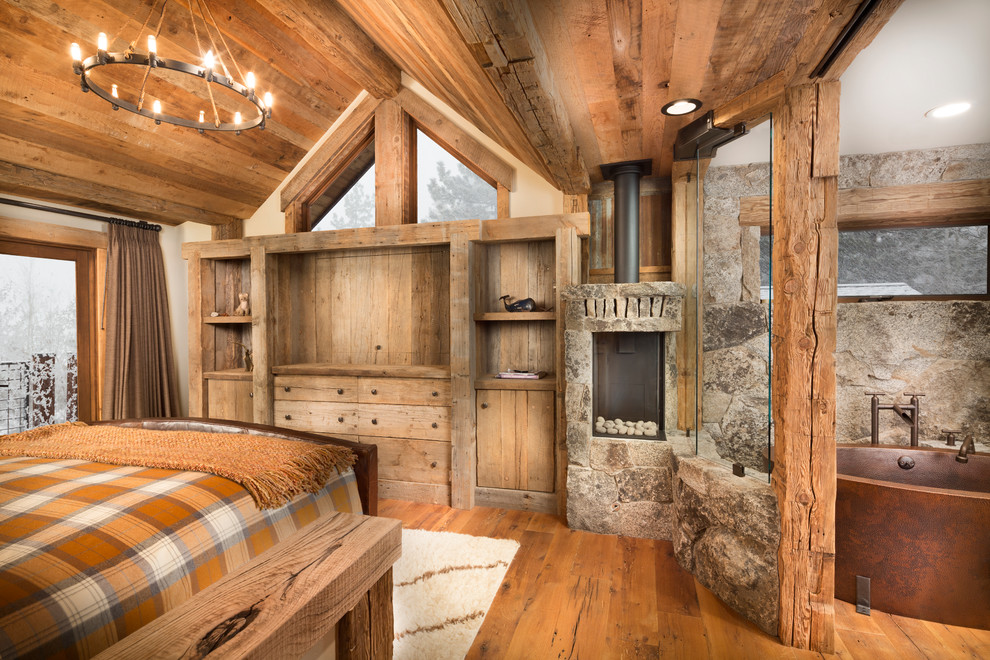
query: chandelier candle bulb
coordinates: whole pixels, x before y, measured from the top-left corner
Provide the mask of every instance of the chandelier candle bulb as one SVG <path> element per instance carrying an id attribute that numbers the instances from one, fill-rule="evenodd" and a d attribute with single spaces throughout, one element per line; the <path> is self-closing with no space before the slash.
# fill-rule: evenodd
<path id="1" fill-rule="evenodd" d="M 210 49 L 203 58 L 204 66 L 208 71 L 212 72 L 214 65 L 214 55 Z"/>
<path id="2" fill-rule="evenodd" d="M 107 51 L 108 47 L 108 42 L 107 35 L 101 31 L 98 36 L 98 51 Z"/>
<path id="3" fill-rule="evenodd" d="M 252 92 L 254 91 L 256 82 L 255 80 L 255 76 L 253 72 L 248 72 L 246 76 L 246 87 Z"/>
<path id="4" fill-rule="evenodd" d="M 203 110 L 200 110 L 199 113 L 199 120 L 198 118 L 199 123 L 204 123 L 205 121 L 205 114 Z"/>
<path id="5" fill-rule="evenodd" d="M 117 84 L 112 84 L 111 87 L 111 95 L 115 98 L 119 98 L 118 92 L 118 88 Z"/>
<path id="6" fill-rule="evenodd" d="M 72 43 L 70 47 L 71 56 L 74 62 L 81 63 L 82 58 L 81 51 L 80 47 L 78 43 Z"/>
<path id="7" fill-rule="evenodd" d="M 157 53 L 156 39 L 154 35 L 148 35 L 148 50 L 150 54 L 154 55 L 158 54 Z"/>
<path id="8" fill-rule="evenodd" d="M 239 112 L 235 112 L 234 117 L 234 123 L 239 125 L 242 121 L 241 113 Z"/>

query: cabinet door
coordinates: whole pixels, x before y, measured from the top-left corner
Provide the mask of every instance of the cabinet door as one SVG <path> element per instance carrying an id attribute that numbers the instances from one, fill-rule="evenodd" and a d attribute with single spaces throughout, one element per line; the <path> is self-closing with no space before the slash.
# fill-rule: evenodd
<path id="1" fill-rule="evenodd" d="M 209 379 L 208 384 L 208 417 L 215 419 L 223 419 L 235 421 L 253 422 L 253 414 L 252 381 Z"/>
<path id="2" fill-rule="evenodd" d="M 554 461 L 553 456 L 554 432 L 554 391 L 478 390 L 477 395 L 477 424 L 478 486 L 547 492 L 553 492 Z"/>

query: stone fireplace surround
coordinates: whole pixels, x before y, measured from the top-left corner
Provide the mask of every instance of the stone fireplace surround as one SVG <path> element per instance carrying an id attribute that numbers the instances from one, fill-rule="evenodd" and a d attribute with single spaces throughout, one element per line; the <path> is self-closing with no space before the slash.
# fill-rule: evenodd
<path id="1" fill-rule="evenodd" d="M 676 561 L 724 601 L 770 634 L 776 634 L 778 602 L 777 549 L 779 541 L 779 518 L 774 493 L 767 482 L 735 477 L 724 465 L 695 454 L 695 441 L 677 430 L 676 340 L 681 326 L 684 286 L 670 282 L 646 282 L 627 284 L 590 284 L 570 286 L 562 291 L 566 306 L 564 325 L 566 439 L 568 455 L 567 482 L 567 521 L 571 529 L 673 541 Z M 592 419 L 593 337 L 594 332 L 664 332 L 664 415 L 662 427 L 667 440 L 594 436 Z"/>

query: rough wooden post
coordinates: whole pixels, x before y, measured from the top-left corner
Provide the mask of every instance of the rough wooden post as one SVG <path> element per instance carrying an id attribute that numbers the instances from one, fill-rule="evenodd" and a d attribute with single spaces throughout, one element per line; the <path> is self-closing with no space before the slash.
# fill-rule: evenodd
<path id="1" fill-rule="evenodd" d="M 673 163 L 672 174 L 672 199 L 671 230 L 672 236 L 671 279 L 684 285 L 685 293 L 682 314 L 683 322 L 682 331 L 676 334 L 677 398 L 678 405 L 677 426 L 681 430 L 695 429 L 695 419 L 701 417 L 701 395 L 702 367 L 698 349 L 701 344 L 702 330 L 699 317 L 698 292 L 702 290 L 703 281 L 698 268 L 702 254 L 699 247 L 703 240 L 702 226 L 698 218 L 698 210 L 703 199 L 701 184 L 711 159 L 703 159 L 699 161 L 681 161 Z"/>
<path id="2" fill-rule="evenodd" d="M 410 118 L 399 104 L 391 100 L 384 100 L 375 111 L 375 208 L 376 224 L 380 226 L 416 223 L 416 179 L 412 163 L 416 137 Z"/>
<path id="3" fill-rule="evenodd" d="M 835 456 L 835 368 L 837 239 L 836 212 L 838 148 L 839 82 L 831 82 L 788 88 L 774 123 L 773 253 L 773 369 L 772 388 L 775 443 L 772 482 L 777 496 L 781 519 L 781 538 L 778 553 L 780 584 L 779 637 L 784 644 L 825 653 L 833 652 Z"/>
<path id="4" fill-rule="evenodd" d="M 451 507 L 469 509 L 474 507 L 477 478 L 476 413 L 474 396 L 475 356 L 475 333 L 473 327 L 473 305 L 471 291 L 473 254 L 472 235 L 464 232 L 458 232 L 452 235 L 450 245 L 450 352 L 452 408 L 451 413 Z"/>

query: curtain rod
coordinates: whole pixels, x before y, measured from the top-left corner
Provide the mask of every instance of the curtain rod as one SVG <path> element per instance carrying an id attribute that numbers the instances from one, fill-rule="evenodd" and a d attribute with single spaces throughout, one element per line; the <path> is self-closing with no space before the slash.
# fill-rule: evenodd
<path id="1" fill-rule="evenodd" d="M 160 225 L 150 223 L 143 221 L 132 221 L 119 218 L 103 216 L 79 211 L 58 208 L 46 205 L 5 198 L 0 197 L 0 203 L 31 209 L 95 220 L 120 225 L 160 232 L 162 228 Z"/>

